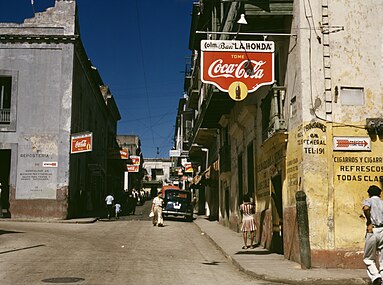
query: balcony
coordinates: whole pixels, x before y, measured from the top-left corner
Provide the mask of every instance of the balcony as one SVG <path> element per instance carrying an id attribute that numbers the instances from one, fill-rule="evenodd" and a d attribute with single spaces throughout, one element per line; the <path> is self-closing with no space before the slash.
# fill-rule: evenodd
<path id="1" fill-rule="evenodd" d="M 268 139 L 274 135 L 275 134 L 280 132 L 284 133 L 283 132 L 287 131 L 287 128 L 285 120 L 277 117 L 270 121 L 269 127 L 262 133 L 262 140 L 264 141 Z"/>
<path id="2" fill-rule="evenodd" d="M 0 124 L 10 124 L 10 109 L 0 109 Z"/>

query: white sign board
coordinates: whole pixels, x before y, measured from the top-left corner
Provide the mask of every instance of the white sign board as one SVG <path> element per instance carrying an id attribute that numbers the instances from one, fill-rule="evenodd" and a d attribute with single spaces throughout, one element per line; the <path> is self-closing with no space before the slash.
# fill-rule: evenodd
<path id="1" fill-rule="evenodd" d="M 333 137 L 333 150 L 352 151 L 370 151 L 371 149 L 371 139 L 368 137 Z"/>
<path id="2" fill-rule="evenodd" d="M 169 152 L 169 156 L 172 157 L 179 157 L 181 156 L 181 152 L 180 149 L 175 149 L 177 150 L 170 150 Z"/>

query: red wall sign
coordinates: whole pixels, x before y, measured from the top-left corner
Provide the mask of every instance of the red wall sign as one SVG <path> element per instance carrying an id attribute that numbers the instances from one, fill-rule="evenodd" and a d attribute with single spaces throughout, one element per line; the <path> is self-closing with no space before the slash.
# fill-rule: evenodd
<path id="1" fill-rule="evenodd" d="M 268 41 L 240 41 L 218 40 L 201 40 L 201 78 L 204 83 L 213 84 L 222 91 L 228 92 L 237 96 L 234 100 L 241 100 L 244 93 L 253 92 L 262 86 L 274 83 L 274 42 Z"/>
<path id="2" fill-rule="evenodd" d="M 139 165 L 127 165 L 127 168 L 128 172 L 139 172 Z"/>
<path id="3" fill-rule="evenodd" d="M 131 155 L 130 158 L 132 161 L 132 165 L 140 165 L 140 156 L 135 156 Z"/>
<path id="4" fill-rule="evenodd" d="M 120 150 L 120 155 L 121 159 L 128 159 L 129 157 L 129 150 L 126 148 L 124 148 Z"/>
<path id="5" fill-rule="evenodd" d="M 92 135 L 91 131 L 86 133 L 72 134 L 71 137 L 71 152 L 72 154 L 76 153 L 87 152 L 92 151 Z"/>

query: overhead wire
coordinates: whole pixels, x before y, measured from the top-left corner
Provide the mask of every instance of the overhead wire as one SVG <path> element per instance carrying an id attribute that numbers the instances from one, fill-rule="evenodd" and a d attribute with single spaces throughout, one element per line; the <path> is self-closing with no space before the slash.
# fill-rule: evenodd
<path id="1" fill-rule="evenodd" d="M 348 124 L 341 122 L 337 122 L 323 118 L 317 114 L 313 100 L 314 93 L 313 91 L 312 70 L 312 32 L 313 28 L 316 34 L 319 44 L 321 44 L 321 42 L 318 38 L 319 37 L 320 38 L 315 29 L 315 25 L 314 27 L 312 27 L 310 22 L 310 18 L 313 19 L 311 5 L 310 0 L 306 0 L 304 1 L 303 1 L 305 17 L 307 21 L 309 28 L 309 71 L 310 93 L 311 105 L 314 116 L 318 119 L 323 121 L 341 126 L 354 127 L 354 128 L 365 129 L 365 126 L 358 125 L 352 124 Z M 311 15 L 308 15 L 306 5 L 306 1 L 308 2 L 310 7 Z"/>
<path id="2" fill-rule="evenodd" d="M 150 128 L 153 145 L 155 145 L 155 143 L 152 125 L 151 111 L 150 106 L 148 90 L 147 81 L 146 71 L 145 66 L 145 62 L 143 50 L 142 37 L 141 29 L 140 24 L 140 17 L 138 5 L 138 0 L 135 1 L 136 7 L 138 36 L 139 48 L 141 55 L 141 60 L 143 71 L 143 76 L 145 93 L 147 101 L 147 107 L 148 111 Z"/>

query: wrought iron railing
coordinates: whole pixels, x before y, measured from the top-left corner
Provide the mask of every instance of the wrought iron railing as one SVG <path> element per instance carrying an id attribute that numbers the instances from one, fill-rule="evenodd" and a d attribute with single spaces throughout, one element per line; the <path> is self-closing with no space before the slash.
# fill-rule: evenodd
<path id="1" fill-rule="evenodd" d="M 9 124 L 10 122 L 10 109 L 0 109 L 0 124 Z"/>

